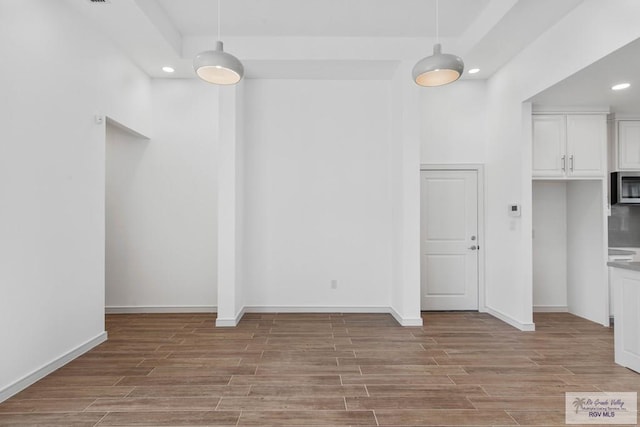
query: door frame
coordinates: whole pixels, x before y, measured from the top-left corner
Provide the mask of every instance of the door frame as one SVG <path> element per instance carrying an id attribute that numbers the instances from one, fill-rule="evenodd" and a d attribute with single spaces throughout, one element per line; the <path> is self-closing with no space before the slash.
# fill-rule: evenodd
<path id="1" fill-rule="evenodd" d="M 485 237 L 485 181 L 484 164 L 423 164 L 420 165 L 420 171 L 475 171 L 477 175 L 478 232 L 478 240 L 480 248 L 478 252 L 478 312 L 487 312 L 485 293 L 485 252 L 487 247 Z M 422 296 L 419 293 L 418 297 Z"/>

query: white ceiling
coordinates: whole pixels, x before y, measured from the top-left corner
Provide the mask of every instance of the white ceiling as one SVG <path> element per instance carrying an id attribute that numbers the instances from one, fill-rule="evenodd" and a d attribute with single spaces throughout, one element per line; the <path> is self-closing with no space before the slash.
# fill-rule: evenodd
<path id="1" fill-rule="evenodd" d="M 305 0 L 221 0 L 221 36 L 260 36 L 273 37 L 283 36 L 306 37 L 429 37 L 435 34 L 435 0 L 323 0 L 319 1 Z M 217 2 L 213 0 L 157 0 L 182 35 L 215 35 L 217 30 Z M 443 0 L 440 4 L 440 34 L 444 36 L 460 36 L 487 5 L 490 0 Z"/>
<path id="2" fill-rule="evenodd" d="M 537 95 L 532 98 L 535 107 L 554 107 L 566 110 L 575 109 L 597 109 L 602 107 L 609 108 L 613 113 L 627 115 L 640 115 L 640 40 L 636 40 Z M 621 91 L 610 90 L 613 85 L 622 82 L 631 82 L 631 88 Z"/>
<path id="3" fill-rule="evenodd" d="M 221 36 L 227 50 L 243 61 L 247 78 L 316 79 L 390 79 L 401 61 L 415 61 L 430 54 L 436 38 L 435 0 L 220 0 Z M 96 26 L 149 75 L 156 78 L 194 78 L 192 59 L 198 52 L 211 49 L 217 37 L 217 0 L 111 0 L 106 4 L 95 4 L 87 0 L 65 0 L 78 9 L 89 25 Z M 467 69 L 478 67 L 482 71 L 474 76 L 466 74 L 463 78 L 486 79 L 579 4 L 583 0 L 439 0 L 439 29 L 443 50 L 463 57 Z M 640 41 L 634 42 L 532 98 L 535 105 L 582 109 L 606 107 L 619 114 L 640 114 L 640 54 Z M 615 92 L 610 90 L 611 85 L 626 80 L 633 85 L 628 91 Z M 165 65 L 172 65 L 177 71 L 169 76 L 160 70 Z"/>
<path id="4" fill-rule="evenodd" d="M 435 20 L 435 0 L 221 0 L 221 35 L 226 50 L 244 62 L 247 78 L 336 78 L 389 79 L 400 61 L 416 61 L 431 54 L 436 37 Z M 217 8 L 215 0 L 111 0 L 106 4 L 92 3 L 88 0 L 65 0 L 78 10 L 89 25 L 97 27 L 149 75 L 156 78 L 193 78 L 192 59 L 198 52 L 211 49 L 217 37 Z M 467 68 L 479 67 L 482 72 L 465 78 L 486 79 L 529 44 L 579 4 L 583 0 L 440 0 L 440 34 L 444 52 L 462 56 Z M 163 65 L 172 65 L 177 71 L 169 76 L 161 71 Z"/>
<path id="5" fill-rule="evenodd" d="M 297 79 L 391 79 L 400 61 L 414 62 L 431 54 L 433 44 L 436 40 L 435 11 L 436 0 L 221 0 L 221 35 L 226 49 L 244 62 L 247 78 Z M 64 0 L 79 12 L 79 18 L 101 31 L 150 76 L 156 78 L 194 78 L 192 59 L 198 52 L 211 49 L 217 37 L 217 0 L 109 0 L 107 4 L 93 3 L 88 0 Z M 584 0 L 440 0 L 440 34 L 444 52 L 460 55 L 464 59 L 466 70 L 477 67 L 482 71 L 472 76 L 465 73 L 464 78 L 486 79 Z M 640 115 L 640 41 L 636 41 L 532 98 L 535 105 L 577 109 L 608 108 L 615 113 Z M 633 86 L 626 91 L 614 92 L 609 88 L 620 81 L 629 81 Z M 167 64 L 177 71 L 170 75 L 161 70 Z"/>

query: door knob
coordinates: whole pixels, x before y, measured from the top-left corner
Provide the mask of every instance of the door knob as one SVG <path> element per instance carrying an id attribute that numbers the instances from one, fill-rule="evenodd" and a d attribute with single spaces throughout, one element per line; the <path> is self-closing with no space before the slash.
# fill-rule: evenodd
<path id="1" fill-rule="evenodd" d="M 475 245 L 470 246 L 468 249 L 473 250 L 477 250 L 477 246 Z"/>

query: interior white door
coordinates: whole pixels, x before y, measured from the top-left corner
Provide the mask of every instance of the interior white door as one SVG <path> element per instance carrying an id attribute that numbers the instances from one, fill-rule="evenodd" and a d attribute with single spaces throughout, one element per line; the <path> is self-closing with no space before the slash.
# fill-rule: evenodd
<path id="1" fill-rule="evenodd" d="M 478 310 L 478 252 L 480 245 L 478 238 L 478 209 L 477 172 L 465 170 L 429 170 L 421 172 L 421 291 L 422 297 L 421 304 L 422 310 Z"/>

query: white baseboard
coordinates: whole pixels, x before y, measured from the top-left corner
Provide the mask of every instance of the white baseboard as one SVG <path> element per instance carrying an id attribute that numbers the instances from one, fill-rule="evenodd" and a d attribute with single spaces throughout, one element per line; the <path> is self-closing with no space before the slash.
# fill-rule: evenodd
<path id="1" fill-rule="evenodd" d="M 423 326 L 422 317 L 412 318 L 403 318 L 398 312 L 392 308 L 387 306 L 245 306 L 245 313 L 375 313 L 388 314 L 392 315 L 401 326 Z"/>
<path id="2" fill-rule="evenodd" d="M 388 311 L 395 319 L 401 326 L 406 327 L 419 326 L 423 326 L 423 321 L 422 317 L 414 318 L 405 318 L 400 315 L 394 308 L 390 307 L 389 306 Z"/>
<path id="3" fill-rule="evenodd" d="M 422 317 L 410 318 L 403 318 L 397 311 L 390 307 L 386 306 L 244 306 L 235 317 L 225 318 L 219 316 L 216 320 L 216 327 L 236 327 L 245 313 L 380 313 L 391 314 L 398 322 L 402 326 L 423 326 Z M 217 313 L 217 306 L 109 306 L 105 308 L 106 314 L 133 314 L 156 313 Z"/>
<path id="4" fill-rule="evenodd" d="M 498 310 L 493 309 L 487 306 L 487 313 L 518 329 L 522 331 L 535 331 L 535 323 L 523 323 L 505 314 Z"/>
<path id="5" fill-rule="evenodd" d="M 58 369 L 107 340 L 107 331 L 100 333 L 100 334 L 43 366 L 6 387 L 0 390 L 0 403 L 18 393 Z"/>
<path id="6" fill-rule="evenodd" d="M 216 306 L 108 306 L 104 308 L 106 314 L 142 314 L 165 313 L 214 313 L 218 310 Z"/>
<path id="7" fill-rule="evenodd" d="M 402 326 L 422 326 L 422 318 L 404 318 L 397 313 L 393 308 L 385 306 L 244 306 L 236 316 L 227 318 L 219 317 L 216 320 L 216 327 L 236 327 L 245 313 L 382 313 L 391 314 L 398 322 Z M 105 308 L 106 314 L 134 314 L 157 313 L 217 313 L 217 306 L 109 306 Z"/>
<path id="8" fill-rule="evenodd" d="M 245 312 L 250 313 L 390 313 L 390 308 L 382 306 L 245 306 Z"/>
<path id="9" fill-rule="evenodd" d="M 246 311 L 246 307 L 242 307 L 242 309 L 238 312 L 234 318 L 227 318 L 217 317 L 216 320 L 216 327 L 236 327 L 244 315 Z"/>
<path id="10" fill-rule="evenodd" d="M 239 321 L 238 320 L 237 322 L 235 318 L 216 318 L 215 326 L 218 327 L 235 327 L 237 326 Z"/>
<path id="11" fill-rule="evenodd" d="M 564 313 L 568 312 L 568 308 L 567 306 L 543 305 L 536 305 L 538 306 L 533 306 L 533 312 L 545 313 L 546 312 L 550 313 L 557 312 Z"/>

